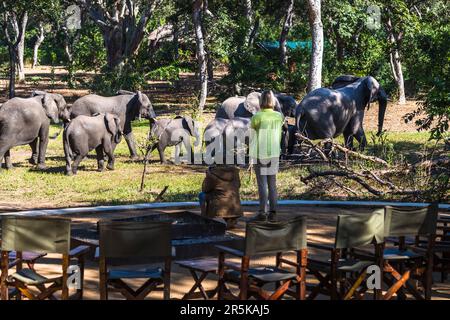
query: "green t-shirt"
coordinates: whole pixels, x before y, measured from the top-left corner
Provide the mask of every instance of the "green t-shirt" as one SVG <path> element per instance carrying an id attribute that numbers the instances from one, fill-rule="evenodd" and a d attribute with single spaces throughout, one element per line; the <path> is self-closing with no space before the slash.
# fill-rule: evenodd
<path id="1" fill-rule="evenodd" d="M 276 158 L 280 156 L 280 148 L 282 133 L 282 127 L 284 122 L 284 118 L 282 114 L 271 109 L 263 109 L 256 113 L 251 119 L 251 123 L 252 133 L 250 139 L 250 157 L 254 159 L 263 159 Z"/>

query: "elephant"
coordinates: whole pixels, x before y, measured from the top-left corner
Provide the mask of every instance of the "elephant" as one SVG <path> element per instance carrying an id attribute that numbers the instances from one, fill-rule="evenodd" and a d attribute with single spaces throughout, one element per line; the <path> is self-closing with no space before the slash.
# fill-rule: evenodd
<path id="1" fill-rule="evenodd" d="M 131 158 L 136 160 L 138 157 L 136 150 L 135 141 L 132 131 L 132 127 L 131 122 L 139 116 L 150 119 L 156 118 L 156 115 L 153 109 L 153 107 L 148 97 L 139 91 L 132 93 L 128 91 L 119 91 L 117 96 L 107 97 L 91 94 L 81 97 L 74 102 L 71 109 L 71 118 L 73 119 L 81 115 L 93 115 L 99 113 L 111 113 L 116 115 L 120 118 L 121 128 L 128 146 Z"/>
<path id="2" fill-rule="evenodd" d="M 5 102 L 0 110 L 0 165 L 2 159 L 5 158 L 6 168 L 8 169 L 12 168 L 10 153 L 10 149 L 16 146 L 28 144 L 32 147 L 32 156 L 29 163 L 37 165 L 38 169 L 45 169 L 45 156 L 49 138 L 49 130 L 50 122 L 59 123 L 60 119 L 64 117 L 66 109 L 60 109 L 54 95 L 45 93 L 34 97 L 26 98 L 15 97 Z"/>
<path id="3" fill-rule="evenodd" d="M 302 134 L 311 139 L 321 139 L 334 138 L 342 134 L 344 135 L 346 147 L 353 149 L 353 137 L 359 142 L 359 149 L 363 151 L 367 143 L 363 127 L 365 109 L 369 107 L 371 101 L 378 100 L 379 104 L 378 123 L 378 135 L 382 133 L 384 119 L 387 103 L 387 95 L 376 79 L 370 76 L 360 78 L 351 83 L 348 75 L 337 79 L 334 84 L 337 89 L 329 88 L 319 88 L 307 94 L 296 108 L 295 115 L 297 131 Z"/>
<path id="4" fill-rule="evenodd" d="M 121 125 L 119 116 L 108 113 L 106 114 L 99 114 L 92 116 L 81 115 L 72 120 L 66 127 L 63 134 L 63 143 L 66 162 L 66 175 L 77 174 L 79 164 L 82 160 L 91 150 L 95 149 L 96 151 L 99 172 L 104 171 L 104 152 L 108 158 L 108 162 L 107 169 L 114 170 L 114 161 L 115 163 L 114 151 L 117 144 L 120 143 L 122 135 Z"/>
<path id="5" fill-rule="evenodd" d="M 222 135 L 223 131 L 229 120 L 230 119 L 219 118 L 215 118 L 206 125 L 203 135 L 203 142 L 206 148 L 206 155 L 211 157 L 215 156 L 218 150 L 222 151 L 223 146 Z"/>
<path id="6" fill-rule="evenodd" d="M 186 151 L 191 153 L 191 160 L 193 160 L 193 150 L 192 150 L 189 136 L 195 137 L 194 145 L 198 146 L 201 140 L 198 129 L 198 125 L 190 116 L 177 116 L 172 119 L 162 119 L 158 120 L 154 119 L 150 120 L 151 129 L 149 133 L 149 140 L 153 137 L 156 141 L 150 148 L 150 154 L 154 149 L 158 150 L 161 163 L 167 163 L 164 154 L 166 147 L 171 146 L 175 146 L 175 159 L 179 159 L 180 151 L 180 145 L 182 142 L 186 150 Z"/>
<path id="7" fill-rule="evenodd" d="M 296 126 L 294 125 L 289 124 L 285 123 L 284 127 L 283 125 L 281 144 L 281 153 L 283 158 L 285 158 L 289 155 L 293 153 L 294 151 L 295 144 L 297 140 L 295 137 L 296 130 Z"/>
<path id="8" fill-rule="evenodd" d="M 253 92 L 245 97 L 239 96 L 227 98 L 218 109 L 215 118 L 232 119 L 236 117 L 241 117 L 250 118 L 257 112 L 260 110 L 260 101 L 261 92 Z M 275 110 L 282 113 L 285 117 L 294 116 L 294 111 L 297 104 L 294 98 L 290 96 L 279 93 L 275 94 L 276 100 Z"/>
<path id="9" fill-rule="evenodd" d="M 251 133 L 250 129 L 251 123 L 251 118 L 241 117 L 236 117 L 233 119 L 229 119 L 226 124 L 223 130 L 222 134 L 223 148 L 223 152 L 225 156 L 225 164 L 245 164 L 245 157 L 248 153 L 248 149 L 250 142 L 250 137 Z"/>

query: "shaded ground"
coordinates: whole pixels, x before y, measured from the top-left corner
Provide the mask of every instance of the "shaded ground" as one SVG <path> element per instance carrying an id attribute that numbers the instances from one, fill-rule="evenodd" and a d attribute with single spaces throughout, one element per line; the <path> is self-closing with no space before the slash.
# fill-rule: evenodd
<path id="1" fill-rule="evenodd" d="M 308 207 L 282 207 L 279 212 L 279 219 L 287 219 L 296 215 L 306 215 L 308 218 L 308 240 L 315 242 L 332 244 L 333 242 L 336 219 L 339 209 L 335 208 L 319 207 Z M 178 267 L 174 262 L 172 266 L 171 283 L 171 297 L 174 299 L 180 299 L 191 288 L 194 283 L 190 274 L 185 269 Z M 99 299 L 98 286 L 98 267 L 95 262 L 89 261 L 87 265 L 87 269 L 85 273 L 85 289 L 84 299 Z M 128 214 L 127 213 L 104 214 L 90 214 L 72 215 L 73 223 L 78 224 L 88 222 L 94 222 L 100 218 L 110 217 L 122 217 Z M 446 283 L 439 283 L 439 275 L 435 274 L 435 282 L 433 286 L 433 299 L 450 299 L 450 284 L 448 280 Z M 49 256 L 36 265 L 36 269 L 47 275 L 56 275 L 61 268 L 52 264 L 56 261 L 54 256 Z M 234 234 L 241 236 L 245 235 L 245 222 L 255 214 L 255 207 L 244 207 L 245 215 L 239 222 L 236 228 L 230 231 Z M 274 257 L 270 257 L 264 256 L 251 261 L 253 265 L 274 265 L 275 261 Z M 214 276 L 210 276 L 203 283 L 206 290 L 213 289 L 217 284 L 217 278 Z M 155 292 L 148 297 L 151 299 L 162 299 L 162 292 Z M 313 250 L 310 250 L 308 255 L 328 259 L 326 257 Z M 142 281 L 132 281 L 128 283 L 135 287 L 140 285 Z M 114 294 L 110 294 L 110 298 L 115 299 L 123 299 L 120 295 Z M 370 209 L 365 208 L 357 210 L 362 214 L 369 211 Z M 315 284 L 316 282 L 313 278 L 308 278 L 308 283 Z M 176 210 L 160 210 L 158 211 L 171 212 Z M 326 297 L 318 297 L 323 300 Z M 193 210 L 195 213 L 199 210 Z"/>

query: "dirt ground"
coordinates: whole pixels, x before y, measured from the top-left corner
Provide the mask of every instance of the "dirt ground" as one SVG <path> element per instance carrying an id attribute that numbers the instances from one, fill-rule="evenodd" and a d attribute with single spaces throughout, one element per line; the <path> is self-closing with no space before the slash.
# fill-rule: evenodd
<path id="1" fill-rule="evenodd" d="M 297 215 L 306 215 L 308 220 L 308 241 L 332 244 L 334 236 L 334 231 L 337 215 L 341 210 L 329 207 L 290 207 L 286 206 L 281 208 L 279 212 L 279 219 L 287 219 Z M 185 293 L 187 293 L 194 283 L 193 278 L 186 269 L 179 267 L 175 261 L 172 265 L 171 280 L 171 299 L 181 299 Z M 85 286 L 84 299 L 99 299 L 98 284 L 98 264 L 94 261 L 88 261 L 85 273 Z M 450 299 L 450 283 L 448 279 L 445 283 L 440 283 L 440 278 L 438 274 L 434 275 L 435 282 L 433 285 L 433 299 L 438 300 L 444 299 L 446 300 Z M 48 276 L 57 275 L 61 268 L 55 264 L 55 256 L 47 256 L 41 260 L 36 266 L 37 270 Z M 234 235 L 244 236 L 245 232 L 245 224 L 247 220 L 255 215 L 255 207 L 244 207 L 245 215 L 240 220 L 235 229 L 231 230 Z M 73 223 L 82 223 L 88 221 L 94 221 L 107 216 L 100 214 L 78 215 L 69 216 L 73 219 Z M 275 262 L 274 257 L 264 256 L 253 260 L 252 265 L 257 266 L 273 266 Z M 206 290 L 210 290 L 215 288 L 217 284 L 217 276 L 211 275 L 204 280 L 203 284 Z M 308 253 L 309 257 L 313 257 L 323 259 L 328 259 L 326 255 L 310 248 Z M 147 299 L 162 299 L 162 292 L 154 292 Z M 131 287 L 136 288 L 143 282 L 136 280 L 127 282 Z M 118 293 L 110 293 L 109 299 L 124 299 Z M 116 213 L 112 214 L 106 214 L 109 218 L 122 216 L 126 213 Z M 308 277 L 307 283 L 314 285 L 318 282 L 315 279 Z M 371 209 L 363 208 L 357 211 L 363 214 Z M 173 212 L 177 210 L 158 210 L 165 212 Z M 328 299 L 323 296 L 319 296 L 319 299 Z M 191 211 L 198 212 L 198 210 L 189 210 Z M 213 255 L 212 259 L 218 258 Z M 232 288 L 233 292 L 237 288 Z"/>

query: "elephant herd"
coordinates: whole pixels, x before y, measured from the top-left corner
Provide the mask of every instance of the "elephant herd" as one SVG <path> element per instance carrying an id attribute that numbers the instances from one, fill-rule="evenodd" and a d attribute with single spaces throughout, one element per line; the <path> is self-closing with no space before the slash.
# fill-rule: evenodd
<path id="1" fill-rule="evenodd" d="M 66 163 L 66 174 L 76 173 L 78 165 L 90 150 L 96 149 L 99 169 L 103 170 L 104 152 L 108 157 L 108 169 L 114 169 L 114 150 L 122 135 L 125 137 L 132 158 L 137 158 L 135 142 L 132 132 L 131 121 L 138 117 L 155 118 L 156 116 L 149 98 L 139 91 L 135 93 L 127 91 L 121 91 L 115 96 L 107 97 L 91 94 L 79 98 L 70 107 L 62 95 L 35 90 L 30 98 L 13 98 L 4 103 L 0 108 L 0 163 L 3 158 L 7 169 L 11 168 L 10 149 L 16 146 L 29 144 L 32 149 L 31 164 L 35 164 L 40 169 L 45 169 L 45 156 L 49 138 L 49 130 L 50 122 L 56 123 L 63 122 L 64 126 L 63 140 Z"/>
<path id="2" fill-rule="evenodd" d="M 296 140 L 295 133 L 300 133 L 310 139 L 327 139 L 337 137 L 343 133 L 346 147 L 353 149 L 353 138 L 358 141 L 360 150 L 364 150 L 366 143 L 366 139 L 363 127 L 364 114 L 371 102 L 379 101 L 378 124 L 378 134 L 382 133 L 385 113 L 387 105 L 387 95 L 376 79 L 370 76 L 364 77 L 359 77 L 348 75 L 336 77 L 330 88 L 320 88 L 312 91 L 306 95 L 298 105 L 293 97 L 281 94 L 275 94 L 276 101 L 275 110 L 283 114 L 285 118 L 290 117 L 295 117 L 295 126 L 285 121 L 281 143 L 282 155 L 292 154 Z M 205 127 L 204 138 L 208 150 L 209 146 L 216 150 L 218 144 L 213 143 L 220 137 L 223 144 L 222 149 L 227 150 L 229 145 L 235 146 L 237 141 L 228 141 L 230 136 L 235 137 L 237 132 L 246 133 L 250 128 L 250 119 L 259 109 L 259 101 L 260 93 L 252 92 L 246 97 L 233 97 L 226 99 L 218 109 L 215 118 Z"/>
<path id="3" fill-rule="evenodd" d="M 33 152 L 29 161 L 40 169 L 45 169 L 45 155 L 49 139 L 49 130 L 50 122 L 64 122 L 63 144 L 67 174 L 76 174 L 78 166 L 89 151 L 96 149 L 99 172 L 103 170 L 105 155 L 108 159 L 107 169 L 114 170 L 114 150 L 123 135 L 128 146 L 131 158 L 138 158 L 131 123 L 134 119 L 143 117 L 149 119 L 151 128 L 149 135 L 154 141 L 149 150 L 157 149 L 162 163 L 166 162 L 164 151 L 167 146 L 175 146 L 176 156 L 179 155 L 181 143 L 191 153 L 190 136 L 196 137 L 195 146 L 201 142 L 198 123 L 189 117 L 178 116 L 171 119 L 157 119 L 149 98 L 139 91 L 133 92 L 121 90 L 115 96 L 107 97 L 94 94 L 89 94 L 76 100 L 72 105 L 68 105 L 62 95 L 35 90 L 29 98 L 12 98 L 0 106 L 0 164 L 4 158 L 6 168 L 12 168 L 10 149 L 16 146 L 29 144 Z M 295 126 L 285 122 L 281 147 L 283 155 L 292 153 L 295 142 L 295 133 L 298 132 L 311 139 L 320 139 L 335 138 L 343 133 L 346 146 L 353 149 L 353 137 L 358 141 L 360 149 L 364 149 L 366 141 L 363 125 L 364 114 L 371 102 L 378 101 L 379 105 L 378 124 L 378 133 L 382 132 L 387 102 L 387 95 L 376 79 L 370 76 L 362 77 L 345 75 L 336 78 L 330 88 L 320 88 L 309 92 L 298 105 L 293 97 L 282 94 L 275 94 L 276 101 L 275 110 L 283 114 L 285 118 L 295 117 Z M 236 96 L 227 99 L 219 106 L 214 119 L 204 128 L 203 141 L 206 146 L 206 153 L 211 153 L 211 148 L 217 150 L 216 140 L 236 136 L 236 132 L 245 132 L 249 130 L 251 117 L 260 109 L 259 101 L 261 93 L 253 92 L 245 97 Z"/>

